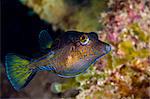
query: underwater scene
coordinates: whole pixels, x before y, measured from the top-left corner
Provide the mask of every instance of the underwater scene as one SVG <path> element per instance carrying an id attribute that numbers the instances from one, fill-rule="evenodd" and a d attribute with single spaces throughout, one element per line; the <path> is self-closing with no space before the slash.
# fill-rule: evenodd
<path id="1" fill-rule="evenodd" d="M 1 57 L 0 66 L 0 98 L 3 99 L 150 99 L 150 0 L 1 0 L 1 42 L 0 53 Z"/>

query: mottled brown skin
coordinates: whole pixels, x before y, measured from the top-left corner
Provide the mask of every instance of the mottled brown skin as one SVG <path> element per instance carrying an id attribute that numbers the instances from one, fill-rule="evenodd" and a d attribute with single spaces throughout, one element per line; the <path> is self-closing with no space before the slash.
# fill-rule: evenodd
<path id="1" fill-rule="evenodd" d="M 48 32 L 44 30 L 40 32 L 39 37 L 40 44 L 41 48 L 50 48 L 51 46 L 50 52 L 45 55 L 37 59 L 33 60 L 17 55 L 13 53 L 9 53 L 7 54 L 5 59 L 6 59 L 5 63 L 6 67 L 6 71 L 8 78 L 13 86 L 16 90 L 19 90 L 25 87 L 32 79 L 38 71 L 45 71 L 43 70 L 50 71 L 56 74 L 61 77 L 65 77 L 69 78 L 70 77 L 74 77 L 84 72 L 99 58 L 108 53 L 111 49 L 110 45 L 98 40 L 98 37 L 96 33 L 86 33 L 74 31 L 64 32 L 66 33 L 62 35 L 56 39 L 51 47 L 52 42 L 52 38 L 49 36 Z"/>
<path id="2" fill-rule="evenodd" d="M 106 52 L 105 46 L 109 44 L 107 44 L 103 42 L 99 41 L 97 35 L 94 33 L 83 33 L 79 32 L 77 33 L 71 33 L 65 34 L 59 38 L 58 37 L 59 41 L 52 46 L 52 50 L 54 53 L 53 55 L 49 55 L 49 53 L 42 57 L 47 57 L 42 59 L 40 57 L 39 61 L 35 62 L 29 65 L 32 67 L 45 66 L 49 66 L 49 65 L 55 69 L 54 73 L 55 72 L 58 74 L 65 75 L 62 73 L 70 69 L 70 72 L 75 69 L 80 70 L 80 68 L 88 67 L 85 65 L 89 64 L 90 66 L 92 62 L 88 62 L 92 60 L 93 62 L 95 61 L 94 59 L 98 58 L 98 57 L 103 55 L 106 54 L 107 50 Z M 89 39 L 89 40 L 88 44 L 84 45 L 81 44 L 80 38 L 82 35 L 86 35 Z M 81 58 L 84 62 L 84 63 L 87 62 L 87 64 L 79 66 Z M 88 58 L 89 60 L 89 61 L 87 60 Z M 85 69 L 81 70 L 83 71 Z"/>

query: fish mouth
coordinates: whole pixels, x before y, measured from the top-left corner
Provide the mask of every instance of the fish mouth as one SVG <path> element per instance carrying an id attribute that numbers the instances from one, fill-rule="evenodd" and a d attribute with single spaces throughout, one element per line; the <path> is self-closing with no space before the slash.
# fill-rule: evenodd
<path id="1" fill-rule="evenodd" d="M 107 44 L 105 46 L 105 52 L 106 54 L 110 52 L 111 50 L 111 45 Z"/>

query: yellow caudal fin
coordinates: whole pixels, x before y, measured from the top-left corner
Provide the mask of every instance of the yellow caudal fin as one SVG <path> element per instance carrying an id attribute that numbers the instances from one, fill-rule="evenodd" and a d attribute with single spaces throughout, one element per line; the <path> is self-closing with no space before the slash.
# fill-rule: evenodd
<path id="1" fill-rule="evenodd" d="M 12 53 L 8 53 L 10 54 L 7 54 L 5 58 L 5 62 L 6 70 L 8 78 L 10 81 L 12 85 L 16 90 L 20 90 L 20 89 L 25 87 L 33 77 L 35 74 L 36 73 L 35 70 L 32 69 L 28 67 L 28 64 L 30 64 L 30 61 L 29 60 L 24 58 L 20 56 L 18 56 Z"/>

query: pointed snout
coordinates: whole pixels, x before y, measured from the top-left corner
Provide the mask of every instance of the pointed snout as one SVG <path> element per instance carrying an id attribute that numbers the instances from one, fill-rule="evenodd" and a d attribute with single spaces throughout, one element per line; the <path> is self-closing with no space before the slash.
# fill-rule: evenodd
<path id="1" fill-rule="evenodd" d="M 106 53 L 107 53 L 111 51 L 111 45 L 107 44 L 106 43 L 105 49 Z"/>

